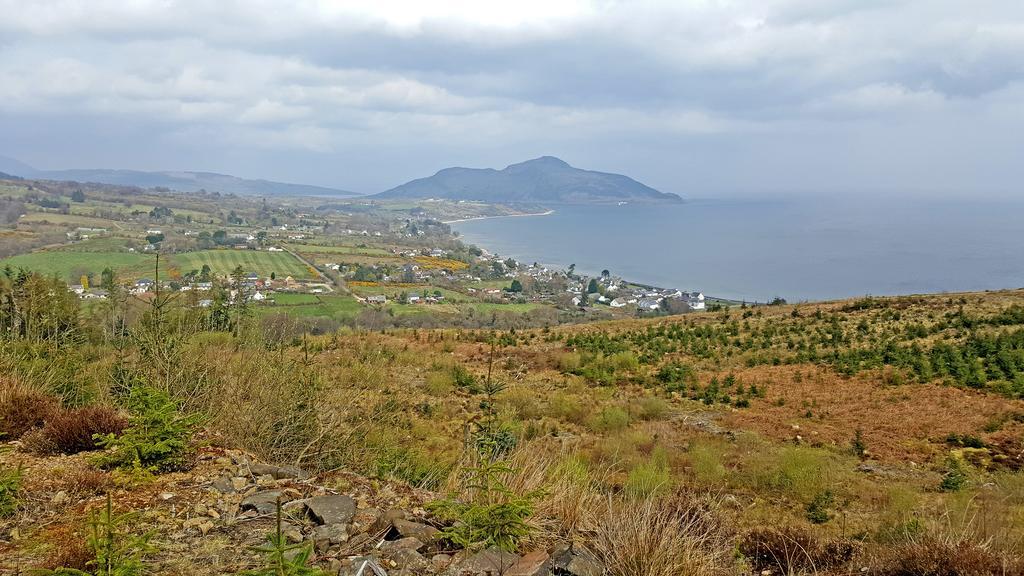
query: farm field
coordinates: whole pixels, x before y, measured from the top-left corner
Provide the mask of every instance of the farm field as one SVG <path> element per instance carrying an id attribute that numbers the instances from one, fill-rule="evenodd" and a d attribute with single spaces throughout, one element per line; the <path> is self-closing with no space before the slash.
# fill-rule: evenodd
<path id="1" fill-rule="evenodd" d="M 0 267 L 22 268 L 48 275 L 55 275 L 62 280 L 77 283 L 82 274 L 94 274 L 97 278 L 106 267 L 114 269 L 120 279 L 136 279 L 144 276 L 153 277 L 154 259 L 151 255 L 118 251 L 83 252 L 64 250 L 43 250 L 14 256 L 0 260 Z"/>
<path id="2" fill-rule="evenodd" d="M 89 227 L 115 229 L 122 228 L 121 224 L 111 220 L 82 215 L 53 213 L 47 212 L 32 212 L 21 218 L 20 222 L 30 223 L 31 222 L 47 222 L 57 224 L 62 224 Z"/>
<path id="3" fill-rule="evenodd" d="M 290 276 L 296 279 L 311 279 L 316 277 L 303 263 L 287 252 L 271 252 L 251 250 L 228 250 L 207 250 L 177 254 L 172 257 L 175 265 L 182 273 L 194 270 L 201 270 L 204 264 L 209 265 L 214 275 L 229 275 L 240 265 L 246 273 L 254 272 L 263 277 L 268 277 L 273 273 L 279 278 Z"/>
<path id="4" fill-rule="evenodd" d="M 290 244 L 286 244 L 288 248 L 296 252 L 304 254 L 334 254 L 357 255 L 372 255 L 393 257 L 393 253 L 385 249 L 377 247 L 362 247 L 339 245 Z"/>
<path id="5" fill-rule="evenodd" d="M 337 295 L 326 295 L 296 294 L 279 293 L 274 295 L 275 304 L 256 308 L 259 314 L 265 315 L 278 314 L 286 314 L 301 317 L 322 317 L 340 319 L 357 315 L 364 307 L 352 297 Z"/>

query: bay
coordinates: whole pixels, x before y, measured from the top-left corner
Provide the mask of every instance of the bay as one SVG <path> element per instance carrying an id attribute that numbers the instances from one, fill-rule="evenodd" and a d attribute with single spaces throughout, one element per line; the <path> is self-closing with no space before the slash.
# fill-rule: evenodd
<path id="1" fill-rule="evenodd" d="M 606 269 L 631 281 L 686 290 L 700 290 L 711 296 L 763 302 L 777 296 L 793 301 L 823 300 L 869 295 L 887 295 L 1013 288 L 1024 287 L 1024 201 L 866 197 L 858 198 L 747 200 L 694 200 L 680 205 L 559 206 L 551 215 L 474 220 L 451 224 L 464 240 L 501 255 L 563 268 L 574 262 L 578 271 L 594 274 Z"/>

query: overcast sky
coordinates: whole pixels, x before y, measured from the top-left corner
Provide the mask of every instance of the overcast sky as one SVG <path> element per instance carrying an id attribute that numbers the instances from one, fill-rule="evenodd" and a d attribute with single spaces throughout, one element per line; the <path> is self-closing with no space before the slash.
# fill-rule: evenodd
<path id="1" fill-rule="evenodd" d="M 625 173 L 661 190 L 697 197 L 801 191 L 822 192 L 893 191 L 906 193 L 1020 195 L 1024 158 L 1024 3 L 1020 0 L 871 0 L 465 1 L 379 0 L 336 2 L 304 0 L 84 1 L 0 0 L 0 153 L 46 169 L 87 167 L 203 170 L 375 192 L 448 166 L 496 167 L 542 155 L 556 155 L 579 167 Z"/>

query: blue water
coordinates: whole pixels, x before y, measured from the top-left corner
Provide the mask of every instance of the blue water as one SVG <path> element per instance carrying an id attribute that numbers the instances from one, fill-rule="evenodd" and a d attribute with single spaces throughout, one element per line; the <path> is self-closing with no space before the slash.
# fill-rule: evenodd
<path id="1" fill-rule="evenodd" d="M 780 295 L 790 301 L 817 300 L 869 295 L 928 293 L 1024 287 L 1024 201 L 916 200 L 884 198 L 821 200 L 693 201 L 679 205 L 642 205 L 558 207 L 553 215 L 489 219 L 452 224 L 465 240 L 502 255 L 563 268 L 574 262 L 579 272 L 596 273 L 606 268 L 631 281 L 704 292 L 717 297 L 764 301 Z"/>

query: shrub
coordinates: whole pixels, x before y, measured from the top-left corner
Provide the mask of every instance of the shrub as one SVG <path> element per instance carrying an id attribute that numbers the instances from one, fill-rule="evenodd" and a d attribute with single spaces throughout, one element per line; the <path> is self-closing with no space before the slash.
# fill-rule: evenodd
<path id="1" fill-rule="evenodd" d="M 24 438 L 26 449 L 43 454 L 73 454 L 94 449 L 98 446 L 95 437 L 121 433 L 128 424 L 127 420 L 118 412 L 112 408 L 104 406 L 91 406 L 68 410 L 63 409 L 52 412 L 43 427 L 27 433 Z"/>
<path id="2" fill-rule="evenodd" d="M 424 383 L 424 389 L 427 394 L 436 397 L 443 397 L 449 395 L 454 389 L 454 379 L 449 371 L 436 371 L 428 373 Z"/>
<path id="3" fill-rule="evenodd" d="M 59 408 L 59 404 L 54 397 L 40 392 L 18 386 L 9 382 L 1 382 L 4 387 L 11 385 L 6 391 L 0 394 L 0 438 L 8 440 L 15 440 L 20 438 L 31 429 L 42 426 L 48 417 Z"/>
<path id="4" fill-rule="evenodd" d="M 655 397 L 646 397 L 637 401 L 635 405 L 635 412 L 640 420 L 661 420 L 665 418 L 669 412 L 669 405 L 665 400 Z"/>
<path id="5" fill-rule="evenodd" d="M 65 471 L 59 475 L 60 485 L 66 492 L 76 495 L 89 496 L 100 495 L 106 492 L 111 484 L 111 478 L 109 474 L 91 467 L 82 467 Z"/>
<path id="6" fill-rule="evenodd" d="M 486 463 L 467 469 L 464 495 L 450 494 L 447 498 L 430 503 L 428 507 L 440 520 L 450 524 L 441 531 L 445 538 L 456 545 L 469 549 L 495 547 L 507 551 L 514 551 L 520 542 L 530 535 L 531 529 L 527 521 L 533 515 L 540 493 L 516 494 L 505 485 L 504 478 L 515 472 L 502 462 Z"/>
<path id="7" fill-rule="evenodd" d="M 167 471 L 182 468 L 191 438 L 197 423 L 197 417 L 181 415 L 175 402 L 162 392 L 145 386 L 135 386 L 128 397 L 128 404 L 131 414 L 128 427 L 119 435 L 111 433 L 97 439 L 98 443 L 109 451 L 98 459 L 100 466 L 127 469 L 140 469 L 152 472 Z"/>
<path id="8" fill-rule="evenodd" d="M 428 489 L 435 489 L 451 469 L 446 463 L 440 462 L 435 458 L 425 456 L 415 450 L 403 447 L 386 447 L 382 446 L 376 459 L 374 472 L 378 477 L 396 479 L 407 483 L 412 486 Z"/>
<path id="9" fill-rule="evenodd" d="M 807 520 L 815 524 L 823 524 L 827 522 L 832 518 L 829 509 L 835 500 L 831 491 L 825 490 L 814 497 L 807 505 L 805 509 L 805 515 Z"/>
<path id="10" fill-rule="evenodd" d="M 719 444 L 714 445 L 704 442 L 692 444 L 687 454 L 692 471 L 697 481 L 705 485 L 718 485 L 727 477 L 727 471 L 723 463 L 724 452 Z"/>
<path id="11" fill-rule="evenodd" d="M 944 472 L 940 484 L 940 490 L 947 492 L 953 492 L 958 491 L 965 487 L 968 481 L 967 474 L 961 459 L 952 456 L 947 459 Z"/>
<path id="12" fill-rule="evenodd" d="M 612 576 L 676 576 L 684 574 L 690 576 L 706 576 L 726 573 L 729 566 L 729 547 L 718 524 L 706 509 L 687 501 L 647 499 L 640 502 L 610 504 L 606 516 L 598 525 L 595 550 Z"/>
<path id="13" fill-rule="evenodd" d="M 630 419 L 628 413 L 622 408 L 615 406 L 609 406 L 601 410 L 594 419 L 591 426 L 595 431 L 606 432 L 620 431 L 626 428 L 629 424 Z"/>
<path id="14" fill-rule="evenodd" d="M 740 542 L 739 550 L 755 570 L 777 572 L 792 574 L 806 572 L 826 572 L 840 568 L 849 562 L 857 551 L 853 543 L 843 540 L 820 541 L 806 531 L 795 527 L 787 527 L 780 529 L 758 529 L 747 534 Z"/>
<path id="15" fill-rule="evenodd" d="M 632 498 L 648 498 L 657 494 L 663 493 L 671 487 L 671 476 L 667 458 L 663 450 L 658 449 L 648 460 L 636 464 L 629 472 L 623 491 Z"/>
<path id="16" fill-rule="evenodd" d="M 21 469 L 0 469 L 0 518 L 11 516 L 17 509 L 19 502 L 18 498 L 20 489 L 22 473 Z"/>

